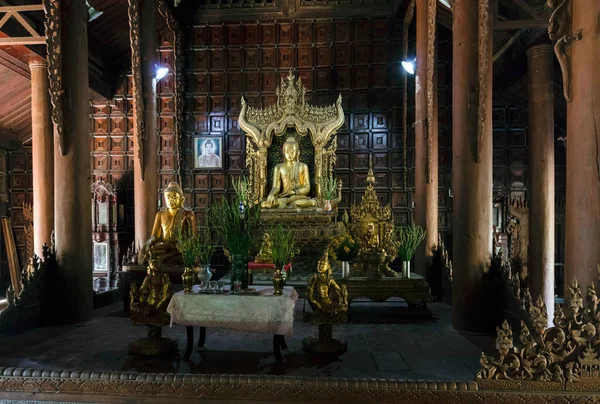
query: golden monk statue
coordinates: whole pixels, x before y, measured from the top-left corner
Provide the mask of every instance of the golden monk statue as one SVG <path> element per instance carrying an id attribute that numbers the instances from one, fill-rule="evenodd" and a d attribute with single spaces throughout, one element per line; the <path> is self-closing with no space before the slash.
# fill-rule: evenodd
<path id="1" fill-rule="evenodd" d="M 176 246 L 178 233 L 186 227 L 196 234 L 196 221 L 194 213 L 183 206 L 185 198 L 183 191 L 177 182 L 171 182 L 164 191 L 164 195 L 166 207 L 161 209 L 156 215 L 154 224 L 151 235 L 139 252 L 138 257 L 138 263 L 142 265 L 146 263 L 150 254 L 157 258 L 163 264 L 182 265 L 182 257 Z"/>
<path id="2" fill-rule="evenodd" d="M 145 277 L 139 292 L 135 284 L 132 285 L 130 292 L 130 302 L 131 318 L 133 322 L 148 324 L 162 324 L 168 321 L 168 315 L 166 309 L 173 294 L 170 280 L 168 275 L 164 273 L 160 273 L 158 269 L 158 259 L 151 257 L 148 264 L 147 276 Z"/>
<path id="3" fill-rule="evenodd" d="M 275 166 L 273 177 L 273 186 L 265 201 L 261 202 L 261 207 L 266 208 L 283 208 L 287 207 L 304 208 L 312 207 L 316 205 L 316 200 L 308 197 L 310 190 L 310 180 L 308 166 L 299 161 L 300 150 L 297 142 L 294 137 L 288 137 L 283 146 L 283 153 L 285 161 Z"/>
<path id="4" fill-rule="evenodd" d="M 364 237 L 364 249 L 368 251 L 377 252 L 380 245 L 379 236 L 376 232 L 374 223 L 371 222 L 367 224 L 367 229 L 366 233 Z"/>
<path id="5" fill-rule="evenodd" d="M 317 274 L 313 274 L 308 283 L 306 294 L 309 303 L 315 314 L 323 320 L 327 319 L 327 322 L 336 323 L 336 320 L 345 321 L 345 315 L 348 310 L 348 293 L 345 285 L 339 286 L 333 277 L 328 257 L 328 252 L 326 249 L 325 253 L 318 263 Z"/>

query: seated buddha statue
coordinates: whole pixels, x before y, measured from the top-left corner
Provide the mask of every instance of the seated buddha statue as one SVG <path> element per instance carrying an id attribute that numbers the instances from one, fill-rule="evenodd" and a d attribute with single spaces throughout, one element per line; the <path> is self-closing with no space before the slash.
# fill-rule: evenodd
<path id="1" fill-rule="evenodd" d="M 272 245 L 269 233 L 265 232 L 263 235 L 263 238 L 258 254 L 256 255 L 255 262 L 260 263 L 273 263 L 272 250 Z"/>
<path id="2" fill-rule="evenodd" d="M 306 294 L 308 301 L 315 314 L 324 321 L 330 322 L 345 321 L 345 316 L 348 310 L 348 293 L 345 285 L 339 286 L 332 276 L 332 272 L 328 257 L 328 251 L 325 251 L 323 257 L 319 260 L 317 268 L 317 273 L 312 275 L 308 283 Z"/>
<path id="3" fill-rule="evenodd" d="M 297 142 L 294 137 L 288 137 L 283 146 L 283 154 L 285 162 L 279 164 L 274 168 L 273 181 L 273 185 L 265 201 L 261 202 L 261 207 L 266 208 L 283 208 L 287 207 L 302 208 L 312 207 L 316 205 L 316 200 L 308 197 L 310 190 L 310 180 L 308 166 L 299 161 L 300 150 Z"/>
<path id="4" fill-rule="evenodd" d="M 164 195 L 166 207 L 157 212 L 151 235 L 139 252 L 138 255 L 138 262 L 141 266 L 146 263 L 150 254 L 154 257 L 162 264 L 183 265 L 182 257 L 177 248 L 177 239 L 179 231 L 191 230 L 195 236 L 196 232 L 196 221 L 194 213 L 183 206 L 185 198 L 181 187 L 175 182 L 171 182 L 164 191 Z"/>
<path id="5" fill-rule="evenodd" d="M 164 273 L 160 273 L 158 269 L 158 259 L 151 257 L 148 264 L 147 274 L 138 292 L 136 284 L 133 284 L 130 291 L 130 302 L 131 318 L 133 322 L 148 324 L 163 324 L 168 320 L 167 307 L 173 294 L 170 280 L 168 275 Z"/>

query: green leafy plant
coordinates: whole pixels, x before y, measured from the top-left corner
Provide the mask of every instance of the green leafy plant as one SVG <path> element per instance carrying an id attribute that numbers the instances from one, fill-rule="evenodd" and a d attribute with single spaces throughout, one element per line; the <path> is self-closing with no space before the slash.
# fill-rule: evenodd
<path id="1" fill-rule="evenodd" d="M 239 209 L 240 198 L 236 195 L 231 202 L 224 198 L 210 207 L 208 213 L 209 219 L 223 246 L 230 254 L 238 254 L 247 255 L 252 245 L 260 223 L 260 205 L 247 206 L 243 214 L 240 214 Z"/>
<path id="2" fill-rule="evenodd" d="M 203 225 L 198 227 L 198 234 L 200 241 L 200 245 L 198 249 L 198 257 L 199 265 L 209 265 L 213 254 L 216 248 L 211 239 L 209 220 L 205 218 Z"/>
<path id="3" fill-rule="evenodd" d="M 184 228 L 180 226 L 177 229 L 177 249 L 181 252 L 184 266 L 187 267 L 196 267 L 202 243 L 198 235 L 195 235 L 191 228 L 187 226 Z"/>
<path id="4" fill-rule="evenodd" d="M 239 203 L 241 201 L 245 208 L 251 205 L 250 200 L 251 189 L 250 184 L 247 178 L 243 176 L 237 179 L 239 180 L 234 179 L 232 184 L 236 194 L 236 198 L 237 198 Z"/>
<path id="5" fill-rule="evenodd" d="M 419 244 L 424 240 L 426 233 L 420 226 L 410 225 L 412 226 L 398 227 L 395 229 L 395 233 L 398 245 L 397 254 L 402 261 L 410 261 L 414 255 Z"/>
<path id="6" fill-rule="evenodd" d="M 333 239 L 330 244 L 330 250 L 334 258 L 339 261 L 351 261 L 358 254 L 359 246 L 352 236 L 348 234 L 345 234 L 340 236 Z"/>
<path id="7" fill-rule="evenodd" d="M 325 200 L 332 200 L 337 192 L 337 180 L 332 175 L 331 177 L 327 176 L 323 176 L 320 178 L 321 192 L 322 195 Z"/>
<path id="8" fill-rule="evenodd" d="M 299 252 L 295 244 L 295 239 L 292 233 L 288 228 L 284 227 L 280 224 L 279 226 L 269 231 L 271 240 L 273 261 L 277 269 L 281 269 L 285 265 Z"/>

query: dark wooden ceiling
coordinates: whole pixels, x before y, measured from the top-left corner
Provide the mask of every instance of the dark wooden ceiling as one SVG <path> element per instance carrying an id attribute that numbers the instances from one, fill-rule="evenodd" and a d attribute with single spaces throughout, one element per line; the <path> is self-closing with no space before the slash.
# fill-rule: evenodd
<path id="1" fill-rule="evenodd" d="M 89 24 L 89 52 L 90 84 L 93 98 L 110 98 L 117 84 L 117 77 L 129 69 L 130 59 L 129 27 L 127 9 L 127 0 L 88 0 L 89 4 L 104 14 Z M 334 18 L 364 16 L 385 16 L 402 18 L 410 0 L 381 0 L 373 4 L 366 5 L 361 2 L 339 5 L 329 2 L 322 3 L 312 0 L 316 6 L 299 7 L 301 0 L 278 0 L 278 9 L 232 9 L 213 7 L 217 3 L 221 4 L 230 0 L 184 0 L 177 10 L 189 25 L 198 19 L 221 21 L 225 20 L 275 18 Z M 44 54 L 44 46 L 22 47 L 0 47 L 0 90 L 3 95 L 0 99 L 0 133 L 11 133 L 23 141 L 30 138 L 31 124 L 29 71 L 27 61 Z M 513 102 L 526 101 L 526 89 L 523 85 L 526 71 L 525 50 L 530 46 L 548 39 L 545 29 L 523 28 L 494 31 L 494 91 L 507 93 L 505 98 Z M 498 21 L 526 20 L 532 18 L 517 2 L 527 1 L 528 5 L 548 19 L 548 10 L 544 9 L 545 0 L 500 0 L 497 9 Z M 452 19 L 451 10 L 444 6 L 438 5 L 438 22 L 451 29 Z M 0 4 L 26 4 L 28 0 L 0 0 Z M 161 31 L 167 28 L 159 16 L 157 30 Z"/>

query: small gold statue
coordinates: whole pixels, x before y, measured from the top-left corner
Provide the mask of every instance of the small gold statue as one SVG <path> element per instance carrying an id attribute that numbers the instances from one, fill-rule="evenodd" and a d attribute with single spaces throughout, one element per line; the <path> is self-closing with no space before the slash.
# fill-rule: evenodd
<path id="1" fill-rule="evenodd" d="M 315 315 L 328 322 L 334 323 L 345 321 L 345 317 L 348 310 L 348 293 L 345 285 L 339 286 L 332 276 L 332 272 L 328 257 L 328 251 L 326 250 L 323 256 L 318 263 L 317 274 L 313 274 L 308 283 L 306 295 L 310 305 Z"/>
<path id="2" fill-rule="evenodd" d="M 166 312 L 167 307 L 173 294 L 170 280 L 168 275 L 159 272 L 157 258 L 151 257 L 148 264 L 147 276 L 145 277 L 139 292 L 135 284 L 133 284 L 130 291 L 130 300 L 131 320 L 136 323 L 151 324 L 155 325 L 168 323 L 169 316 Z"/>
<path id="3" fill-rule="evenodd" d="M 183 265 L 182 257 L 176 246 L 177 242 L 177 234 L 184 226 L 188 226 L 195 236 L 196 232 L 196 220 L 193 212 L 183 206 L 185 199 L 183 191 L 177 182 L 171 182 L 164 191 L 164 195 L 166 207 L 162 209 L 156 214 L 151 236 L 140 250 L 138 257 L 138 264 L 143 265 L 146 263 L 150 254 L 159 259 L 161 263 L 166 264 Z"/>
<path id="4" fill-rule="evenodd" d="M 379 251 L 380 242 L 379 240 L 379 236 L 376 232 L 374 223 L 371 222 L 367 224 L 367 230 L 364 237 L 364 247 L 363 247 L 366 251 L 377 252 Z"/>
<path id="5" fill-rule="evenodd" d="M 260 263 L 273 263 L 272 250 L 271 241 L 269 233 L 265 232 L 263 235 L 262 243 L 259 251 L 255 259 L 255 262 Z"/>
<path id="6" fill-rule="evenodd" d="M 306 164 L 299 161 L 299 145 L 294 137 L 288 137 L 283 146 L 283 153 L 285 162 L 277 165 L 274 170 L 273 181 L 273 185 L 271 190 L 265 201 L 261 202 L 261 207 L 266 208 L 284 208 L 288 207 L 301 208 L 315 207 L 316 200 L 308 197 L 310 190 L 310 180 L 308 167 Z"/>

